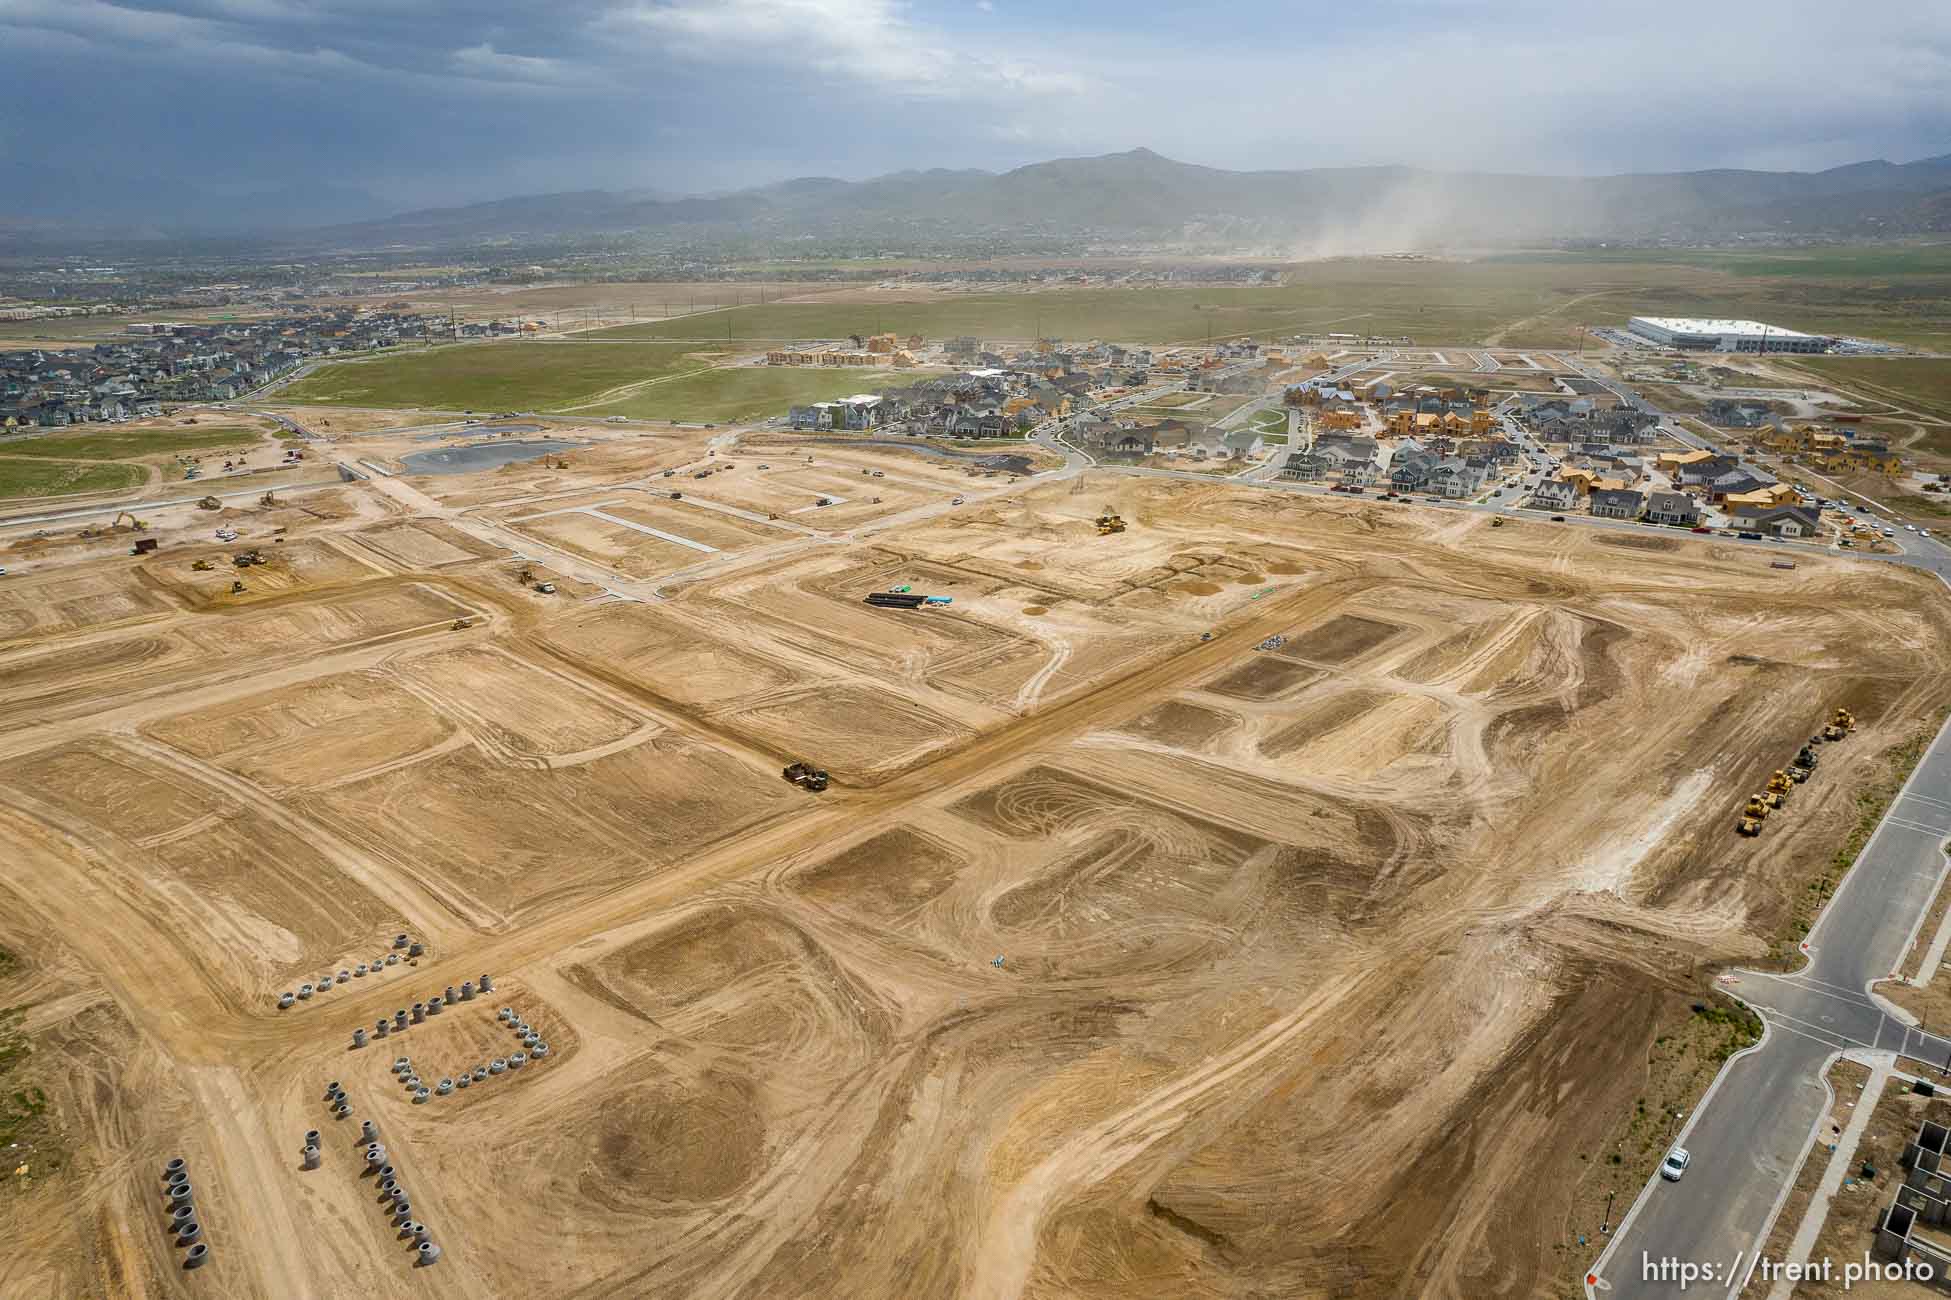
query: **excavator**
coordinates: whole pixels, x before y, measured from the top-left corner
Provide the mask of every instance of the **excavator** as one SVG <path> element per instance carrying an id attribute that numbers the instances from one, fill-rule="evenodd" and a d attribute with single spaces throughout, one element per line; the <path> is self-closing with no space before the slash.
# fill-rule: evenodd
<path id="1" fill-rule="evenodd" d="M 263 494 L 258 503 L 260 507 L 267 508 L 273 508 L 282 504 L 275 496 L 275 491 L 268 491 Z"/>
<path id="2" fill-rule="evenodd" d="M 1103 513 L 1094 521 L 1099 536 L 1121 533 L 1127 528 L 1124 522 L 1116 512 L 1107 507 Z"/>
<path id="3" fill-rule="evenodd" d="M 122 510 L 112 522 L 110 528 L 120 528 L 123 520 L 127 519 L 132 530 L 137 531 L 145 531 L 148 526 L 147 522 L 135 516 L 127 510 Z"/>
<path id="4" fill-rule="evenodd" d="M 811 792 L 818 792 L 827 789 L 829 782 L 829 774 L 802 761 L 796 761 L 784 768 L 782 775 L 784 779 Z"/>

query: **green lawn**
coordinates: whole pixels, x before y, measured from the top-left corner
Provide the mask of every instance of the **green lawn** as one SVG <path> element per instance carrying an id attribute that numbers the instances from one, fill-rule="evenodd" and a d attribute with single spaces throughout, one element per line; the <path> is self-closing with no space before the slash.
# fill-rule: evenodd
<path id="1" fill-rule="evenodd" d="M 628 398 L 596 408 L 593 413 L 605 415 L 620 414 L 640 418 L 740 423 L 785 414 L 789 407 L 905 384 L 916 377 L 916 372 L 855 369 L 818 369 L 742 366 L 683 376 L 648 386 Z"/>
<path id="2" fill-rule="evenodd" d="M 1813 357 L 1796 359 L 1795 364 L 1871 398 L 1951 420 L 1951 359 L 1850 357 Z"/>
<path id="3" fill-rule="evenodd" d="M 140 467 L 116 464 L 93 465 L 62 461 L 43 461 L 15 458 L 0 460 L 0 499 L 63 495 L 131 488 L 146 482 L 147 475 Z"/>
<path id="4" fill-rule="evenodd" d="M 83 432 L 64 432 L 0 443 L 0 457 L 53 457 L 84 460 L 118 460 L 259 443 L 263 432 L 246 426 L 207 426 L 176 428 L 128 428 L 110 426 Z"/>
<path id="5" fill-rule="evenodd" d="M 329 363 L 286 389 L 280 398 L 294 402 L 387 407 L 422 407 L 441 410 L 553 410 L 592 401 L 621 386 L 709 365 L 709 361 L 686 356 L 697 349 L 688 346 L 567 342 L 491 342 L 387 355 L 370 361 Z"/>

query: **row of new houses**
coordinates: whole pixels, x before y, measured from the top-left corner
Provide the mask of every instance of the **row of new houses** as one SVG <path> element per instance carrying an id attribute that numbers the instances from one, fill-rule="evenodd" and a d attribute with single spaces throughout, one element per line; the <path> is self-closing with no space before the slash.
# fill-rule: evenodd
<path id="1" fill-rule="evenodd" d="M 159 414 L 165 404 L 230 400 L 285 375 L 310 358 L 383 347 L 444 332 L 445 320 L 386 312 L 362 313 L 350 310 L 322 315 L 176 327 L 169 334 L 132 336 L 79 349 L 0 352 L 0 428 L 61 427 L 78 423 L 138 418 Z"/>

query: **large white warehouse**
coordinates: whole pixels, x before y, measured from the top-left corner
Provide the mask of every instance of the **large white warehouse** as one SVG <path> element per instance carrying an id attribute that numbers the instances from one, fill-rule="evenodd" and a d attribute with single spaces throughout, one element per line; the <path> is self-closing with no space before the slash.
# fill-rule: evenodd
<path id="1" fill-rule="evenodd" d="M 1627 326 L 1631 333 L 1662 346 L 1730 352 L 1772 352 L 1817 353 L 1826 351 L 1833 343 L 1832 339 L 1747 320 L 1693 318 L 1633 317 Z"/>

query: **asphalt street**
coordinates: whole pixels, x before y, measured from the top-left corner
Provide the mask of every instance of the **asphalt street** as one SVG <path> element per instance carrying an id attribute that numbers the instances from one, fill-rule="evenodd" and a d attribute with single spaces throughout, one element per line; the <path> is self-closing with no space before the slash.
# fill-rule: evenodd
<path id="1" fill-rule="evenodd" d="M 1936 892 L 1946 865 L 1940 846 L 1951 840 L 1951 725 L 1937 737 L 1808 937 L 1809 963 L 1788 976 L 1737 970 L 1724 977 L 1722 986 L 1760 1012 L 1768 1028 L 1761 1046 L 1732 1061 L 1674 1141 L 1693 1156 L 1688 1172 L 1677 1184 L 1651 1178 L 1592 1271 L 1587 1294 L 1634 1298 L 1729 1294 L 1743 1284 L 1828 1103 L 1822 1075 L 1830 1058 L 1849 1047 L 1896 1052 L 1930 1062 L 1951 1064 L 1951 1039 L 1899 1021 L 1869 995 L 1869 985 L 1894 973 Z M 1705 1278 L 1683 1288 L 1678 1276 L 1661 1276 L 1660 1260 L 1690 1261 L 1708 1271 Z"/>

